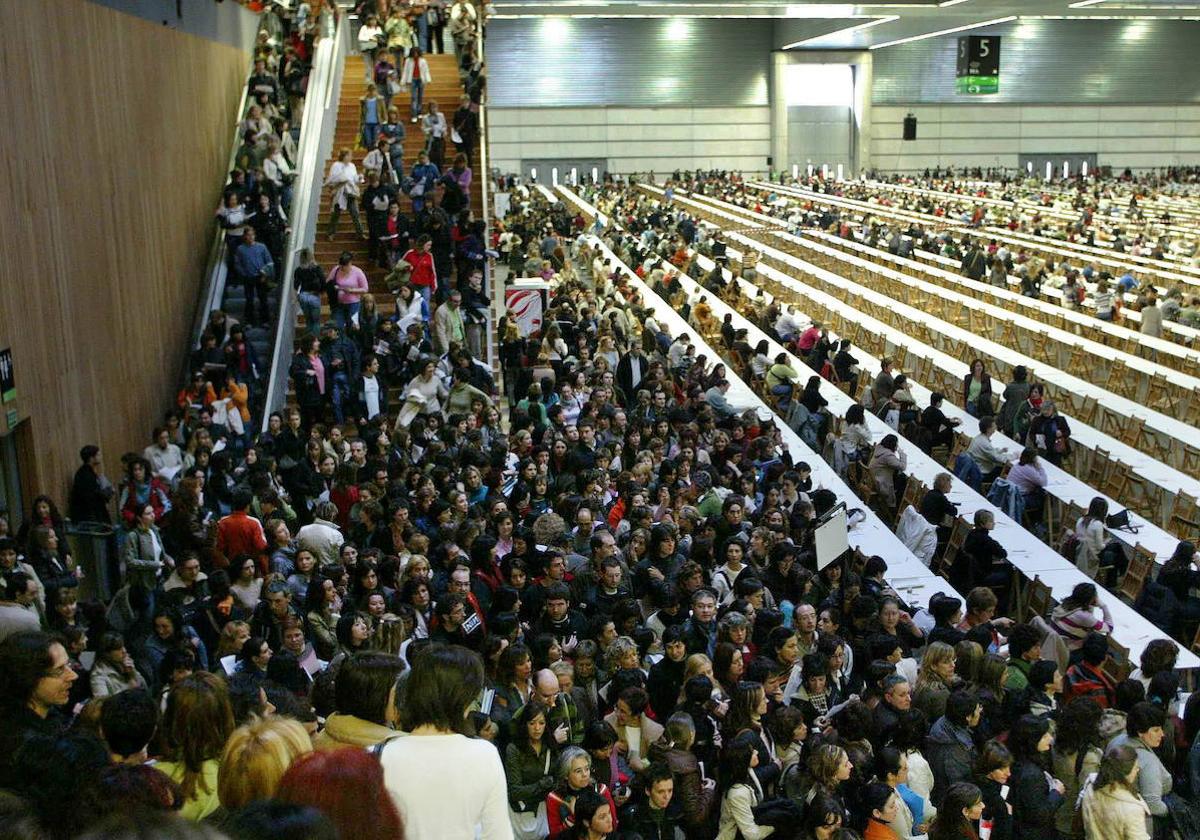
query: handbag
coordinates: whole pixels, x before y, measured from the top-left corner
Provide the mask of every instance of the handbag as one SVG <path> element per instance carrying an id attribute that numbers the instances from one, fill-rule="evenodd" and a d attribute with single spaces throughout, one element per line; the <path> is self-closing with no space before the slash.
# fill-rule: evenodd
<path id="1" fill-rule="evenodd" d="M 393 74 L 387 78 L 386 83 L 387 91 L 390 96 L 397 96 L 403 89 L 403 87 Z"/>
<path id="2" fill-rule="evenodd" d="M 453 143 L 458 144 L 462 144 L 463 142 L 462 138 L 456 128 L 451 128 L 451 139 Z"/>
<path id="3" fill-rule="evenodd" d="M 549 829 L 546 803 L 542 801 L 535 812 L 516 812 L 509 808 L 510 822 L 515 840 L 541 840 L 549 835 Z"/>

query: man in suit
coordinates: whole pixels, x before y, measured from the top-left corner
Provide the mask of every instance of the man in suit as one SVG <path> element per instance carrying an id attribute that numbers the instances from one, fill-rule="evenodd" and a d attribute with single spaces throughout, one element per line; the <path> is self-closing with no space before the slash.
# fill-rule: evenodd
<path id="1" fill-rule="evenodd" d="M 616 383 L 625 396 L 626 405 L 632 405 L 635 401 L 637 389 L 648 371 L 649 366 L 647 358 L 639 347 L 635 345 L 631 348 L 630 352 L 621 357 L 618 363 L 616 373 Z"/>

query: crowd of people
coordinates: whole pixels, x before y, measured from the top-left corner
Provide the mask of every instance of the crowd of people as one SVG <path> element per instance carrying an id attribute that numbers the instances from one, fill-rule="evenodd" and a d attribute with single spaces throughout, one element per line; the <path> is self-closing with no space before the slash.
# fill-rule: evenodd
<path id="1" fill-rule="evenodd" d="M 1002 554 L 984 517 L 950 570 L 952 581 L 926 604 L 910 603 L 888 584 L 887 558 L 861 555 L 817 569 L 814 528 L 841 501 L 783 441 L 771 410 L 740 410 L 726 398 L 734 374 L 760 380 L 779 411 L 805 406 L 817 441 L 829 433 L 816 390 L 784 359 L 767 359 L 680 288 L 676 271 L 697 272 L 696 245 L 725 266 L 725 245 L 677 210 L 619 190 L 588 192 L 613 218 L 600 247 L 589 244 L 583 215 L 524 190 L 488 244 L 480 227 L 453 226 L 441 180 L 419 193 L 404 243 L 378 253 L 397 303 L 393 317 L 380 316 L 349 253 L 328 274 L 307 256 L 292 277 L 308 326 L 291 367 L 296 401 L 255 434 L 252 389 L 257 364 L 240 325 L 219 310 L 210 319 L 192 376 L 143 451 L 124 454 L 115 484 L 96 445 L 83 446 L 64 518 L 53 495 L 38 496 L 16 531 L 0 526 L 0 834 L 24 838 L 409 838 L 413 840 L 754 840 L 771 837 L 805 840 L 1143 840 L 1197 836 L 1194 796 L 1200 791 L 1200 702 L 1181 701 L 1174 643 L 1148 643 L 1133 674 L 1118 681 L 1107 666 L 1110 619 L 1100 587 L 1084 583 L 1049 616 L 1014 621 L 987 574 Z M 259 109 L 247 116 L 247 156 L 266 133 L 268 154 L 227 197 L 222 221 L 246 226 L 231 263 L 242 282 L 266 284 L 278 260 L 244 208 L 248 197 L 279 224 L 288 199 L 269 174 L 285 130 L 266 129 L 288 75 L 265 54 L 250 83 Z M 502 415 L 480 343 L 489 305 L 484 278 L 491 244 L 517 276 L 542 276 L 554 287 L 536 334 L 509 312 L 497 330 L 509 410 Z M 91 590 L 66 535 L 66 521 L 113 523 L 117 591 Z M 361 10 L 386 22 L 377 48 L 433 49 L 442 35 L 434 4 Z M 850 349 L 778 311 L 754 316 L 810 361 L 855 375 Z M 1000 422 L 1039 428 L 1020 466 L 1055 457 L 1069 432 L 1029 387 Z M 656 294 L 722 343 L 716 359 L 655 320 L 648 296 Z M 868 453 L 848 438 L 895 501 L 904 464 L 886 438 Z M 898 422 L 930 424 L 936 415 L 906 416 L 905 381 L 884 368 L 871 410 L 895 408 Z M 964 383 L 962 396 L 982 417 L 993 390 L 982 361 Z M 998 473 L 986 415 L 968 457 L 982 477 Z M 1080 550 L 1104 556 L 1102 510 L 1081 519 Z M 1186 597 L 1198 578 L 1189 542 L 1169 567 Z M 920 505 L 934 527 L 953 512 L 940 483 Z M 389 149 L 381 139 L 367 189 L 383 187 Z M 738 300 L 719 271 L 697 277 L 711 294 Z M 377 119 L 391 112 L 388 102 L 363 109 Z M 444 22 L 459 46 L 453 8 Z M 377 78 L 381 51 L 366 66 Z"/>
<path id="2" fill-rule="evenodd" d="M 199 446 L 213 431 L 189 415 L 172 417 L 113 489 L 96 448 L 86 447 L 70 500 L 71 519 L 102 520 L 120 500 L 122 588 L 106 603 L 78 599 L 78 568 L 65 546 L 54 500 L 38 499 L 24 528 L 1 544 L 0 671 L 5 673 L 0 759 L 5 819 L 21 837 L 136 836 L 504 838 L 948 838 L 1187 836 L 1200 707 L 1179 701 L 1174 645 L 1151 643 L 1131 678 L 1114 682 L 1104 667 L 1107 625 L 1097 588 L 1082 589 L 1047 622 L 1014 623 L 985 584 L 911 605 L 887 586 L 887 559 L 873 556 L 815 571 L 813 524 L 838 501 L 783 444 L 769 415 L 730 409 L 725 364 L 672 341 L 616 261 L 582 241 L 583 218 L 531 196 L 506 220 L 503 231 L 551 268 L 555 292 L 540 335 L 524 336 L 509 315 L 501 329 L 506 380 L 521 390 L 502 424 L 489 392 L 453 411 L 442 390 L 470 379 L 477 364 L 450 335 L 446 356 L 403 354 L 429 399 L 367 417 L 348 401 L 343 423 L 313 411 L 287 410 L 238 457 L 218 464 Z M 665 210 L 648 229 L 606 234 L 616 258 L 639 267 L 656 247 L 671 256 L 679 215 Z M 440 328 L 419 318 L 406 332 L 427 343 Z M 191 458 L 170 480 L 162 475 L 186 450 Z M 1070 654 L 1060 663 L 1051 646 L 1066 637 Z"/>

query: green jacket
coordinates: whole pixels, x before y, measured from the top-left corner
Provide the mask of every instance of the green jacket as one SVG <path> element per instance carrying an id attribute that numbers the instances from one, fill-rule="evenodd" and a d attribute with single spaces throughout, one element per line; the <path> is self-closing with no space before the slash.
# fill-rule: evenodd
<path id="1" fill-rule="evenodd" d="M 553 749 L 546 745 L 539 755 L 515 743 L 511 743 L 505 748 L 505 767 L 509 802 L 512 810 L 521 813 L 535 811 L 555 785 L 555 775 L 556 761 Z M 543 742 L 547 742 L 553 739 L 552 732 L 548 727 Z"/>
<path id="2" fill-rule="evenodd" d="M 1023 659 L 1010 659 L 1008 666 L 1005 687 L 1006 691 L 1010 692 L 1022 690 L 1026 689 L 1029 685 L 1028 678 L 1031 663 Z"/>

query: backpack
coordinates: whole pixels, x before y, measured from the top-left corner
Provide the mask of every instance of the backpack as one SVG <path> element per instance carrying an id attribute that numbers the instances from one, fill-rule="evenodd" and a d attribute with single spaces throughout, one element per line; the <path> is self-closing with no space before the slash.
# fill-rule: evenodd
<path id="1" fill-rule="evenodd" d="M 1073 564 L 1077 563 L 1077 555 L 1080 545 L 1080 541 L 1073 527 L 1064 529 L 1060 545 L 1060 553 Z"/>

